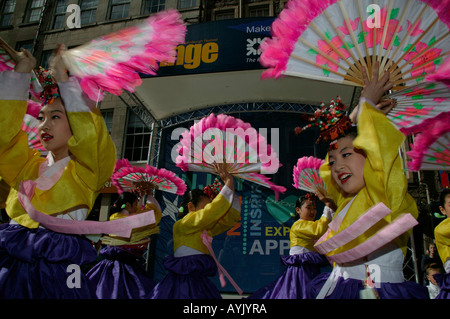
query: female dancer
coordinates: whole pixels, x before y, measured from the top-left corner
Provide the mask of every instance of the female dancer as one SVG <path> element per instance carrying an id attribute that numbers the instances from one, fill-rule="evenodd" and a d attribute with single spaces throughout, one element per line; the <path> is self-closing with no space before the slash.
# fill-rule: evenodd
<path id="1" fill-rule="evenodd" d="M 320 268 L 330 264 L 325 257 L 317 253 L 313 246 L 316 240 L 318 239 L 326 232 L 328 225 L 332 218 L 333 211 L 330 207 L 334 204 L 330 201 L 327 202 L 321 218 L 315 221 L 316 213 L 316 202 L 317 198 L 311 192 L 297 199 L 294 218 L 296 221 L 292 226 L 290 232 L 290 255 L 281 257 L 282 263 L 288 267 L 277 280 L 253 293 L 248 299 L 306 299 L 311 298 L 309 288 L 310 281 L 320 273 Z"/>
<path id="2" fill-rule="evenodd" d="M 407 192 L 407 182 L 403 172 L 398 150 L 405 137 L 374 105 L 381 99 L 384 92 L 392 87 L 387 71 L 378 82 L 378 65 L 370 82 L 364 72 L 365 85 L 359 105 L 350 116 L 357 124 L 357 130 L 353 129 L 349 119 L 338 112 L 337 122 L 328 120 L 331 128 L 321 131 L 321 138 L 330 142 L 330 149 L 325 162 L 320 169 L 321 176 L 326 184 L 327 191 L 337 204 L 338 208 L 326 234 L 315 244 L 315 248 L 335 263 L 331 274 L 319 275 L 312 281 L 313 293 L 319 298 L 428 298 L 427 289 L 412 282 L 405 282 L 402 267 L 411 228 L 417 224 L 418 211 L 414 200 Z"/>
<path id="3" fill-rule="evenodd" d="M 161 208 L 154 198 L 147 195 L 147 203 L 143 211 L 153 210 L 155 213 L 156 223 L 133 230 L 130 238 L 120 238 L 112 235 L 106 237 L 107 241 L 103 240 L 103 243 L 107 243 L 107 246 L 101 249 L 100 254 L 103 259 L 89 270 L 86 276 L 95 288 L 96 298 L 103 299 L 143 299 L 148 298 L 150 293 L 155 285 L 153 281 L 142 265 L 142 256 L 150 240 L 149 236 L 159 231 L 157 225 L 162 217 Z M 118 198 L 111 208 L 112 214 L 109 220 L 115 220 L 141 213 L 141 205 L 139 205 L 139 198 L 133 193 L 127 192 L 123 192 Z"/>
<path id="4" fill-rule="evenodd" d="M 230 229 L 240 218 L 240 202 L 234 191 L 234 177 L 227 172 L 225 164 L 215 164 L 215 168 L 222 180 L 225 184 L 219 194 L 212 200 L 204 191 L 197 189 L 192 190 L 187 193 L 180 208 L 179 219 L 173 226 L 174 254 L 165 259 L 164 266 L 169 272 L 155 287 L 152 294 L 152 299 L 222 299 L 218 289 L 207 277 L 216 275 L 217 269 L 215 261 L 211 255 L 207 245 L 208 237 L 213 237 Z"/>
<path id="5" fill-rule="evenodd" d="M 95 260 L 96 252 L 90 241 L 81 236 L 58 233 L 43 227 L 29 216 L 29 212 L 36 210 L 57 219 L 84 220 L 92 207 L 99 192 L 113 172 L 116 159 L 115 147 L 107 131 L 102 117 L 98 110 L 91 110 L 82 96 L 82 92 L 77 81 L 68 77 L 65 66 L 61 59 L 62 47 L 60 47 L 52 59 L 52 75 L 57 82 L 39 114 L 39 136 L 43 145 L 49 152 L 48 158 L 42 158 L 37 151 L 29 150 L 26 132 L 21 131 L 21 122 L 26 111 L 30 85 L 30 75 L 35 66 L 35 59 L 28 51 L 14 52 L 16 63 L 14 71 L 5 71 L 0 74 L 0 164 L 0 175 L 11 188 L 6 205 L 6 211 L 11 219 L 10 223 L 0 226 L 0 298 L 89 298 L 93 297 L 87 280 L 80 271 L 74 273 L 76 280 L 70 284 L 71 269 L 78 269 L 81 265 Z"/>

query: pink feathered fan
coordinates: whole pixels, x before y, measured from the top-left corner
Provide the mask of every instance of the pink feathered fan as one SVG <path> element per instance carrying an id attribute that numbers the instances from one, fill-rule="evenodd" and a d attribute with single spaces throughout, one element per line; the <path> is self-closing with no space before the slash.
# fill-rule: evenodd
<path id="1" fill-rule="evenodd" d="M 272 174 L 276 172 L 280 166 L 277 155 L 273 150 L 264 137 L 260 134 L 248 123 L 229 115 L 221 114 L 217 115 L 211 114 L 191 126 L 190 130 L 183 133 L 180 143 L 181 145 L 178 150 L 180 155 L 176 158 L 176 164 L 184 171 L 191 171 L 204 172 L 216 174 L 214 167 L 214 163 L 227 163 L 229 173 L 235 176 L 269 188 L 275 191 L 276 195 L 280 192 L 285 192 L 286 188 L 272 183 L 269 178 L 262 174 Z"/>
<path id="2" fill-rule="evenodd" d="M 176 57 L 176 46 L 184 42 L 187 29 L 178 10 L 172 9 L 151 16 L 142 23 L 107 35 L 94 40 L 87 44 L 68 50 L 64 53 L 63 58 L 71 74 L 79 78 L 81 87 L 90 98 L 95 101 L 104 99 L 102 90 L 116 95 L 121 95 L 123 89 L 131 92 L 142 83 L 139 73 L 155 75 L 160 62 L 174 62 Z"/>
<path id="3" fill-rule="evenodd" d="M 298 159 L 297 165 L 293 167 L 293 177 L 294 183 L 293 185 L 295 188 L 314 193 L 317 189 L 326 190 L 326 187 L 324 183 L 319 174 L 319 170 L 320 166 L 324 163 L 324 160 L 311 156 L 306 156 Z"/>
<path id="4" fill-rule="evenodd" d="M 133 166 L 129 164 L 128 160 L 124 159 L 117 161 L 115 171 L 111 178 L 112 183 L 118 190 L 119 194 L 125 191 L 132 192 L 136 191 L 140 194 L 143 189 L 153 188 L 162 191 L 180 195 L 184 195 L 186 188 L 185 182 L 174 173 L 163 168 L 159 169 L 155 167 L 147 165 L 144 167 Z"/>

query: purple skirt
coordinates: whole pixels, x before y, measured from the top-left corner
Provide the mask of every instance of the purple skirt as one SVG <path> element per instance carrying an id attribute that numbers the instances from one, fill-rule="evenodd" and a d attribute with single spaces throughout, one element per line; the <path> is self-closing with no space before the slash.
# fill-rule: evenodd
<path id="1" fill-rule="evenodd" d="M 287 268 L 278 279 L 266 286 L 261 288 L 247 298 L 249 299 L 307 299 L 311 298 L 309 287 L 309 282 L 318 275 L 320 274 L 320 268 L 329 265 L 328 260 L 323 256 L 315 252 L 310 252 L 306 253 L 280 257 L 282 262 Z"/>
<path id="2" fill-rule="evenodd" d="M 440 288 L 440 292 L 439 293 L 436 297 L 435 299 L 450 299 L 450 273 L 445 273 L 447 274 L 435 274 L 434 277 Z"/>
<path id="3" fill-rule="evenodd" d="M 217 267 L 213 259 L 210 255 L 200 254 L 181 257 L 168 256 L 164 260 L 164 267 L 168 270 L 168 274 L 157 284 L 153 290 L 151 298 L 154 299 L 222 299 L 218 289 L 208 277 L 214 276 L 217 272 Z"/>
<path id="4" fill-rule="evenodd" d="M 381 283 L 379 288 L 375 288 L 381 299 L 429 299 L 429 294 L 427 288 L 411 281 L 406 281 L 401 283 Z M 327 299 L 360 299 L 360 291 L 364 289 L 363 283 L 361 280 L 351 279 L 344 279 L 343 277 L 339 277 L 334 291 L 329 295 L 324 298 Z M 318 294 L 331 273 L 322 273 L 312 280 L 310 286 L 312 298 L 315 298 Z"/>
<path id="5" fill-rule="evenodd" d="M 100 251 L 101 256 L 105 258 L 90 269 L 86 276 L 95 288 L 95 294 L 98 299 L 147 299 L 155 285 L 153 281 L 140 262 L 141 256 L 141 252 L 137 250 L 127 249 L 120 247 L 107 246 Z"/>
<path id="6" fill-rule="evenodd" d="M 81 236 L 56 233 L 43 228 L 30 229 L 19 225 L 4 224 L 0 226 L 0 299 L 84 299 L 95 298 L 90 284 L 80 269 L 82 265 L 94 262 L 97 255 L 93 246 L 89 240 Z"/>

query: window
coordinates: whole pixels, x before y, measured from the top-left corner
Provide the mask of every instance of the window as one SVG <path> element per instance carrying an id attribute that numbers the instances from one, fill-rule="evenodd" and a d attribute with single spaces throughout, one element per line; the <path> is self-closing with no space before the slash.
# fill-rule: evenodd
<path id="1" fill-rule="evenodd" d="M 124 158 L 126 158 L 130 161 L 147 161 L 148 157 L 149 148 L 150 142 L 150 131 L 134 112 L 128 108 L 126 133 L 125 137 Z"/>
<path id="2" fill-rule="evenodd" d="M 195 7 L 197 6 L 197 0 L 179 0 L 179 9 L 183 9 Z"/>
<path id="3" fill-rule="evenodd" d="M 66 9 L 67 9 L 68 4 L 68 0 L 57 0 L 56 2 L 54 15 L 53 18 L 52 29 L 60 29 L 64 28 L 65 24 Z"/>
<path id="4" fill-rule="evenodd" d="M 249 8 L 249 16 L 252 17 L 266 17 L 270 15 L 268 6 L 252 6 L 250 7 Z"/>
<path id="5" fill-rule="evenodd" d="M 48 69 L 49 67 L 49 60 L 53 52 L 53 50 L 46 50 L 42 52 L 42 54 L 40 66 L 41 66 L 45 69 Z"/>
<path id="6" fill-rule="evenodd" d="M 81 0 L 80 6 L 81 12 L 81 24 L 82 26 L 87 24 L 94 23 L 95 21 L 96 15 L 96 11 L 98 4 L 98 0 Z"/>
<path id="7" fill-rule="evenodd" d="M 142 13 L 145 14 L 155 13 L 161 11 L 163 11 L 165 8 L 165 0 L 144 0 L 143 3 L 143 8 Z"/>
<path id="8" fill-rule="evenodd" d="M 130 2 L 131 1 L 117 0 L 111 0 L 110 13 L 110 19 L 112 20 L 124 18 L 128 17 Z"/>
<path id="9" fill-rule="evenodd" d="M 3 1 L 0 5 L 1 5 L 0 10 L 1 8 L 0 15 L 0 27 L 12 25 L 12 19 L 15 8 L 16 2 L 15 0 L 5 0 L 7 1 Z"/>
<path id="10" fill-rule="evenodd" d="M 29 23 L 38 22 L 40 19 L 41 14 L 43 7 L 44 0 L 30 0 L 28 3 L 28 8 L 27 10 L 25 22 Z"/>
<path id="11" fill-rule="evenodd" d="M 101 113 L 104 119 L 105 123 L 107 129 L 109 134 L 111 134 L 112 125 L 113 117 L 114 110 L 113 109 L 110 109 L 106 110 L 101 110 Z"/>
<path id="12" fill-rule="evenodd" d="M 235 10 L 233 9 L 231 10 L 226 10 L 216 11 L 215 14 L 215 19 L 216 21 L 221 20 L 231 19 L 235 18 Z"/>
<path id="13" fill-rule="evenodd" d="M 17 41 L 15 50 L 18 51 L 22 48 L 29 51 L 29 52 L 33 52 L 34 41 L 32 40 L 28 40 L 30 41 L 24 41 L 18 42 Z"/>

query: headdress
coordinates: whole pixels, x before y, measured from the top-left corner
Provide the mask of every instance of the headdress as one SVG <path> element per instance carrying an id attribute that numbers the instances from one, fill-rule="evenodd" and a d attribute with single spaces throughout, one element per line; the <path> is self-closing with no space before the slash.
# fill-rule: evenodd
<path id="1" fill-rule="evenodd" d="M 50 104 L 53 103 L 54 99 L 61 96 L 60 95 L 59 90 L 55 80 L 54 79 L 49 71 L 41 67 L 39 67 L 39 69 L 35 71 L 36 73 L 40 83 L 43 89 L 41 93 L 40 94 L 40 98 L 42 102 L 42 105 Z"/>
<path id="2" fill-rule="evenodd" d="M 304 197 L 308 200 L 313 201 L 311 202 L 316 202 L 318 199 L 318 197 L 313 193 L 307 193 Z"/>
<path id="3" fill-rule="evenodd" d="M 203 192 L 212 200 L 219 194 L 222 188 L 222 186 L 219 180 L 216 178 L 213 184 L 205 186 L 203 189 Z"/>
<path id="4" fill-rule="evenodd" d="M 350 129 L 352 128 L 352 122 L 345 112 L 346 106 L 341 102 L 341 98 L 338 96 L 335 100 L 331 100 L 329 106 L 322 102 L 320 106 L 311 117 L 307 118 L 310 123 L 304 126 L 295 128 L 296 135 L 309 128 L 314 127 L 320 128 L 320 135 L 316 142 L 317 144 L 324 143 L 329 143 L 343 135 Z"/>

